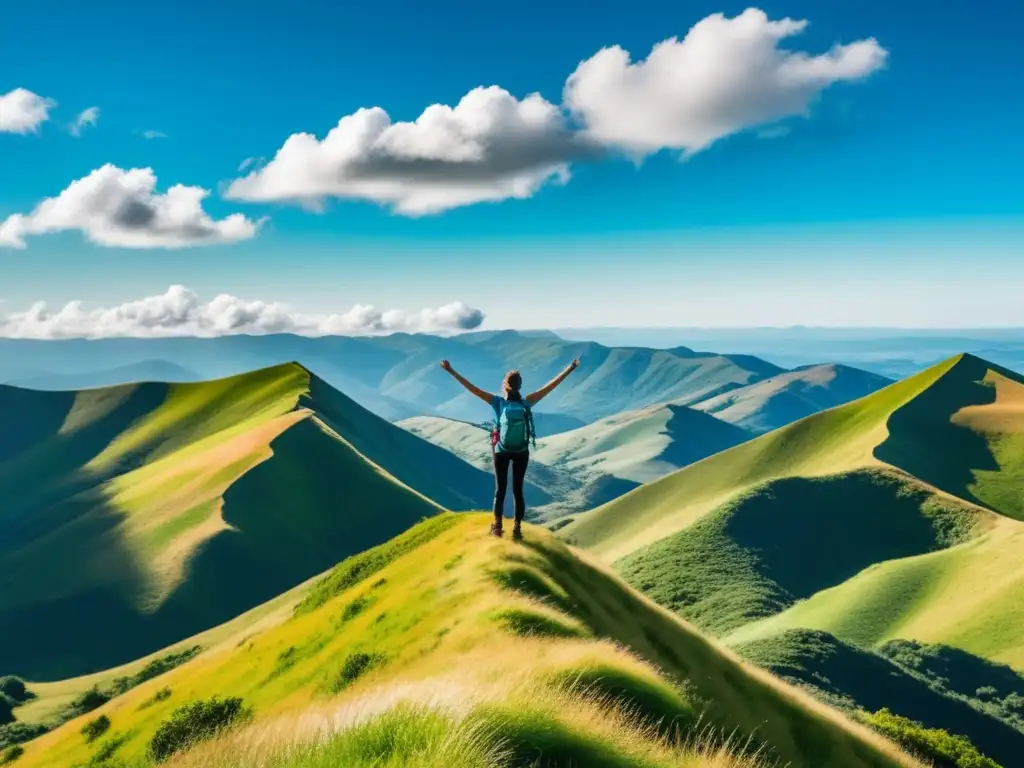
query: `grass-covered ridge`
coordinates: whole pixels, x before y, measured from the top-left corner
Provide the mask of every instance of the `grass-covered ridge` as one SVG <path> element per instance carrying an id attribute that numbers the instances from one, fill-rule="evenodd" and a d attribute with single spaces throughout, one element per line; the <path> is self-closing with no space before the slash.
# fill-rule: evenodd
<path id="1" fill-rule="evenodd" d="M 270 599 L 330 566 L 343 556 L 376 545 L 443 508 L 475 508 L 492 493 L 489 477 L 453 456 L 369 413 L 295 363 L 215 381 L 183 384 L 146 383 L 77 392 L 41 392 L 0 386 L 0 499 L 0 657 L 4 672 L 39 681 L 78 675 L 127 662 L 220 623 Z"/>
<path id="2" fill-rule="evenodd" d="M 823 590 L 841 583 L 877 562 L 939 550 L 966 541 L 985 516 L 974 508 L 939 494 L 894 470 L 870 469 L 817 478 L 790 477 L 771 481 L 738 495 L 685 530 L 639 550 L 615 564 L 625 579 L 650 597 L 714 634 L 722 635 L 755 620 L 773 615 Z"/>
<path id="3" fill-rule="evenodd" d="M 298 768 L 333 765 L 440 765 L 508 766 L 534 764 L 539 757 L 556 758 L 555 764 L 605 766 L 754 765 L 747 759 L 716 758 L 693 747 L 700 734 L 711 750 L 729 733 L 735 748 L 762 746 L 761 759 L 802 765 L 885 766 L 913 764 L 889 744 L 759 672 L 749 669 L 677 618 L 642 597 L 603 568 L 584 561 L 540 529 L 528 526 L 524 544 L 489 538 L 485 514 L 428 520 L 411 531 L 393 554 L 356 569 L 343 563 L 308 593 L 319 596 L 288 617 L 241 640 L 206 651 L 177 669 L 132 689 L 88 716 L 109 718 L 109 729 L 91 745 L 80 734 L 85 722 L 73 722 L 25 746 L 20 767 L 84 765 L 107 745 L 111 759 L 131 768 L 150 765 L 152 739 L 190 702 L 235 701 L 252 719 L 180 756 L 175 765 L 232 768 L 259 763 Z M 169 688 L 169 697 L 155 701 L 155 692 Z"/>
<path id="4" fill-rule="evenodd" d="M 779 672 L 803 667 L 807 674 L 790 674 L 835 703 L 855 704 L 871 714 L 888 707 L 895 720 L 879 714 L 876 725 L 906 730 L 901 738 L 957 751 L 957 733 L 977 743 L 988 756 L 1006 764 L 1019 747 L 1016 722 L 992 713 L 1014 707 L 1018 693 L 986 699 L 985 663 L 996 662 L 1024 670 L 1024 573 L 1019 554 L 1024 543 L 1020 489 L 1024 478 L 1024 378 L 965 354 L 854 402 L 800 420 L 656 481 L 575 520 L 558 533 L 614 562 L 624 577 L 654 599 L 714 633 L 729 646 Z M 974 658 L 955 692 L 885 658 L 885 650 L 908 641 L 945 646 Z M 915 698 L 937 703 L 922 710 L 906 704 Z"/>
<path id="5" fill-rule="evenodd" d="M 989 662 L 948 646 L 924 645 L 908 641 L 891 641 L 873 652 L 844 642 L 827 633 L 810 630 L 792 630 L 768 638 L 757 640 L 737 648 L 746 658 L 793 683 L 806 687 L 822 700 L 861 717 L 884 709 L 930 728 L 966 737 L 985 755 L 1005 766 L 1013 766 L 1024 749 L 1024 677 L 1008 667 Z"/>
<path id="6" fill-rule="evenodd" d="M 722 452 L 640 488 L 600 508 L 580 516 L 562 532 L 573 541 L 612 562 L 683 529 L 732 498 L 757 485 L 784 477 L 817 477 L 881 465 L 872 452 L 887 439 L 889 417 L 967 359 L 955 357 L 857 401 L 819 413 Z"/>

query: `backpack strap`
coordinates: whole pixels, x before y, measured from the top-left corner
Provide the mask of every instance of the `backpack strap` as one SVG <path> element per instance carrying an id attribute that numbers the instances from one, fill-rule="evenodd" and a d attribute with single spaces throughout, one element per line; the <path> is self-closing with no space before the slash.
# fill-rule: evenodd
<path id="1" fill-rule="evenodd" d="M 536 433 L 532 408 L 524 397 L 522 402 L 527 414 L 528 436 L 533 448 L 536 449 L 535 433 Z"/>

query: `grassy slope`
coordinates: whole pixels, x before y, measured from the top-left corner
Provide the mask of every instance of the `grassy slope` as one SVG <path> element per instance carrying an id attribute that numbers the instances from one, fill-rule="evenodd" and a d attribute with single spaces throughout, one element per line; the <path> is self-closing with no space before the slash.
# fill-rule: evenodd
<path id="1" fill-rule="evenodd" d="M 824 632 L 807 630 L 795 630 L 749 643 L 737 649 L 748 659 L 846 710 L 874 712 L 884 708 L 933 728 L 967 736 L 985 754 L 1007 767 L 1016 764 L 1024 750 L 1024 677 L 1005 666 L 997 665 L 953 648 L 900 641 L 885 645 L 876 652 L 848 644 Z"/>
<path id="2" fill-rule="evenodd" d="M 451 455 L 370 414 L 296 365 L 284 365 L 222 380 L 192 384 L 142 384 L 73 393 L 41 393 L 12 388 L 0 388 L 0 410 L 11 425 L 0 438 L 0 631 L 0 656 L 7 672 L 38 679 L 70 676 L 123 663 L 232 617 L 299 583 L 344 555 L 381 542 L 440 507 L 423 494 L 454 508 L 474 507 L 491 492 L 489 478 Z M 225 582 L 225 571 L 238 577 Z"/>
<path id="3" fill-rule="evenodd" d="M 1021 515 L 1019 478 L 1024 470 L 1024 454 L 1020 452 L 1024 430 L 1021 415 L 1024 387 L 1018 376 L 973 358 L 966 358 L 956 376 L 948 376 L 889 418 L 889 437 L 876 449 L 876 455 L 965 498 L 984 504 L 1004 514 L 980 537 L 951 549 L 883 562 L 773 618 L 738 631 L 730 640 L 738 642 L 794 627 L 822 629 L 860 644 L 873 645 L 898 637 L 952 645 L 1024 669 L 1024 574 L 1019 566 L 1019 552 L 1024 540 L 1024 527 L 1015 519 Z"/>
<path id="4" fill-rule="evenodd" d="M 532 455 L 527 487 L 527 502 L 542 520 L 592 508 L 623 494 L 635 487 L 746 440 L 750 435 L 746 431 L 685 406 L 658 405 L 609 417 L 580 428 L 551 436 L 542 434 Z M 490 469 L 491 457 L 487 430 L 477 425 L 438 417 L 418 417 L 398 423 L 404 428 L 450 451 L 482 469 Z"/>
<path id="5" fill-rule="evenodd" d="M 181 765 L 245 766 L 300 743 L 394 715 L 404 703 L 445 720 L 479 719 L 490 712 L 511 764 L 529 764 L 542 754 L 562 764 L 606 766 L 711 765 L 699 760 L 682 761 L 678 753 L 657 743 L 658 723 L 687 732 L 710 722 L 719 734 L 735 732 L 741 742 L 751 732 L 768 742 L 770 756 L 801 765 L 862 766 L 909 764 L 892 747 L 764 674 L 748 668 L 675 617 L 646 600 L 602 568 L 584 561 L 539 529 L 530 528 L 525 546 L 486 537 L 486 516 L 433 518 L 378 552 L 373 551 L 342 564 L 309 592 L 294 616 L 239 643 L 225 644 L 29 744 L 19 766 L 67 766 L 83 763 L 108 740 L 125 738 L 114 754 L 131 765 L 144 764 L 145 747 L 160 722 L 185 701 L 216 694 L 242 696 L 254 709 L 255 721 L 237 736 L 199 749 L 196 760 Z M 84 722 L 102 713 L 111 718 L 111 732 L 96 745 L 88 745 L 79 732 Z M 436 764 L 398 761 L 407 733 L 388 719 L 385 724 L 395 764 Z M 366 653 L 377 662 L 360 678 L 345 673 L 353 653 Z M 153 702 L 153 694 L 164 687 L 172 690 L 169 699 Z M 347 764 L 363 764 L 358 754 L 348 754 Z M 606 709 L 616 702 L 630 711 Z"/>
<path id="6" fill-rule="evenodd" d="M 729 642 L 740 642 L 790 628 L 805 627 L 827 630 L 844 639 L 871 644 L 898 637 L 945 643 L 1019 666 L 1024 663 L 1021 583 L 1024 578 L 1016 556 L 1024 529 L 1016 520 L 991 515 L 971 501 L 1013 518 L 1020 514 L 1020 496 L 1011 489 L 1024 468 L 1020 414 L 1024 386 L 1016 375 L 967 355 L 946 362 L 856 402 L 805 419 L 643 487 L 563 528 L 565 534 L 614 561 L 632 555 L 623 565 L 651 588 L 672 591 L 674 582 L 689 581 L 691 596 L 681 593 L 674 601 L 681 606 L 713 595 L 715 590 L 697 588 L 700 572 L 679 571 L 679 557 L 694 558 L 726 509 L 777 492 L 780 482 L 828 491 L 822 499 L 804 491 L 781 502 L 759 503 L 764 530 L 745 544 L 734 535 L 724 537 L 744 567 L 733 569 L 728 585 L 746 594 L 730 621 L 712 617 L 720 632 L 736 629 Z M 888 530 L 883 538 L 893 551 L 881 552 L 861 542 L 856 569 L 781 599 L 770 584 L 780 584 L 771 571 L 770 548 L 786 548 L 812 530 L 817 531 L 810 545 L 823 559 L 841 561 L 840 553 L 852 535 L 849 514 L 835 515 L 857 498 L 843 481 L 852 472 L 875 472 L 897 466 L 904 484 L 849 511 L 856 516 L 876 515 L 880 523 L 866 530 Z M 946 549 L 916 544 L 901 528 L 908 495 L 931 494 L 942 488 L 934 503 L 970 510 L 980 524 L 973 539 Z M 788 606 L 794 598 L 803 600 L 779 615 L 748 627 L 736 626 Z M 816 486 L 798 478 L 825 478 Z M 805 519 L 796 529 L 785 521 Z M 757 594 L 769 601 L 758 607 Z"/>
<path id="7" fill-rule="evenodd" d="M 871 453 L 887 438 L 886 420 L 894 411 L 921 393 L 959 363 L 954 358 L 857 401 L 814 415 L 713 456 L 649 484 L 579 518 L 562 531 L 575 542 L 612 562 L 685 528 L 731 498 L 762 483 L 784 477 L 817 477 L 880 464 Z"/>
<path id="8" fill-rule="evenodd" d="M 970 538 L 976 531 L 992 523 L 992 516 L 965 504 L 937 494 L 896 471 L 860 470 L 840 475 L 815 478 L 792 477 L 768 482 L 734 498 L 687 528 L 624 558 L 615 565 L 625 579 L 657 601 L 718 636 L 775 613 L 844 581 L 876 563 L 945 548 Z"/>
<path id="9" fill-rule="evenodd" d="M 740 643 L 796 627 L 826 630 L 846 640 L 870 647 L 897 637 L 956 646 L 977 655 L 999 661 L 1024 670 L 1024 575 L 1020 567 L 1020 552 L 1024 544 L 1024 527 L 1015 521 L 1005 519 L 983 536 L 951 549 L 880 563 L 839 585 L 819 593 L 776 616 L 741 629 L 726 638 L 728 642 Z"/>
<path id="10" fill-rule="evenodd" d="M 844 365 L 824 364 L 789 371 L 697 403 L 693 407 L 756 433 L 765 433 L 810 415 L 866 396 L 892 383 L 891 379 Z"/>

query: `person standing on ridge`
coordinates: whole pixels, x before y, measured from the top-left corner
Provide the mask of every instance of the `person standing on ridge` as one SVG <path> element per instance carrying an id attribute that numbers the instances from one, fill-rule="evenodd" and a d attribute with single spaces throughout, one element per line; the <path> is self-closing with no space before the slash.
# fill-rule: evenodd
<path id="1" fill-rule="evenodd" d="M 512 467 L 514 507 L 515 512 L 513 538 L 520 539 L 522 535 L 521 526 L 526 507 L 523 492 L 524 479 L 528 464 L 530 443 L 535 441 L 532 407 L 562 383 L 579 365 L 579 359 L 574 359 L 567 367 L 542 388 L 524 397 L 520 394 L 523 379 L 517 369 L 507 372 L 502 384 L 503 395 L 492 394 L 474 385 L 454 370 L 448 360 L 441 361 L 441 367 L 471 393 L 492 407 L 495 419 L 491 439 L 496 486 L 493 511 L 494 519 L 490 534 L 501 537 L 503 533 L 504 501 L 507 489 L 508 469 Z"/>

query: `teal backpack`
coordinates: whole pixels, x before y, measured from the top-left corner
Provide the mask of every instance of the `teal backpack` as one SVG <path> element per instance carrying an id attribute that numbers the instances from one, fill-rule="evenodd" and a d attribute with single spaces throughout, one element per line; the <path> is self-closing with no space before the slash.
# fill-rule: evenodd
<path id="1" fill-rule="evenodd" d="M 535 433 L 531 409 L 524 401 L 518 400 L 504 401 L 497 423 L 497 451 L 503 453 L 520 453 L 528 450 L 531 442 L 535 448 Z"/>

